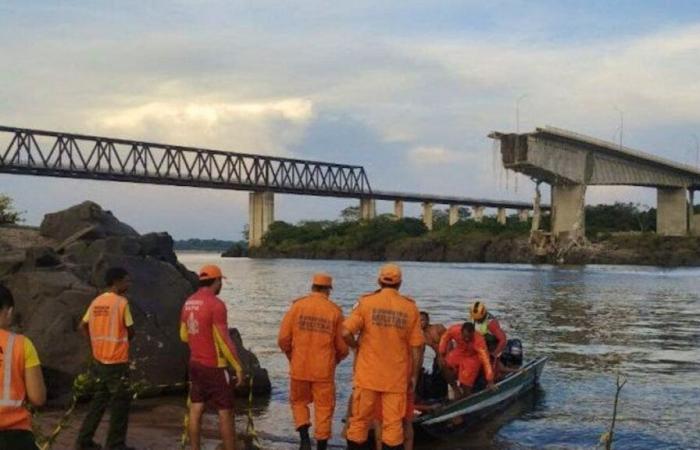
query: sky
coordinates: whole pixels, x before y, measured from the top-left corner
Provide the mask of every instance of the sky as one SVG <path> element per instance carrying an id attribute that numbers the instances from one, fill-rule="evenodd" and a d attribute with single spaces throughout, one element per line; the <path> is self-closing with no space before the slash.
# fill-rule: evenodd
<path id="1" fill-rule="evenodd" d="M 621 121 L 624 145 L 685 163 L 696 164 L 700 129 L 700 4 L 695 1 L 397 1 L 307 2 L 171 0 L 167 1 L 8 1 L 0 2 L 0 124 L 363 165 L 374 189 L 530 201 L 535 188 L 527 178 L 503 172 L 487 134 L 492 131 L 526 131 L 549 124 L 608 140 L 618 140 Z M 247 218 L 247 192 L 0 175 L 0 191 L 12 197 L 29 225 L 38 224 L 44 215 L 90 198 L 142 232 L 167 231 L 176 237 L 239 239 Z M 276 195 L 276 219 L 291 222 L 308 219 L 333 219 L 354 200 Z M 629 187 L 594 187 L 587 192 L 588 204 L 629 201 L 655 206 L 654 190 Z M 378 202 L 379 213 L 393 210 L 390 202 Z M 419 216 L 419 205 L 410 205 L 405 213 Z"/>

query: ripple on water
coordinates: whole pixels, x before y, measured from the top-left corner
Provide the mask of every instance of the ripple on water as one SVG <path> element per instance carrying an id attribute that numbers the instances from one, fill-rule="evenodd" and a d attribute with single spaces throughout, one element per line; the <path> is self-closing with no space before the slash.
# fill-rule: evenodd
<path id="1" fill-rule="evenodd" d="M 501 321 L 509 335 L 523 339 L 527 356 L 550 355 L 540 391 L 469 435 L 446 443 L 431 443 L 418 448 L 430 449 L 503 448 L 592 448 L 609 424 L 617 370 L 628 375 L 630 380 L 622 393 L 617 434 L 617 449 L 647 449 L 700 448 L 700 297 L 700 269 L 674 270 L 625 266 L 553 267 L 549 266 L 410 263 L 403 263 L 405 279 L 402 291 L 413 297 L 421 308 L 429 311 L 434 322 L 449 324 L 464 320 L 469 302 L 476 297 L 483 298 Z M 261 407 L 256 424 L 272 442 L 270 449 L 293 449 L 294 432 L 289 413 L 286 359 L 277 351 L 276 338 L 279 322 L 291 301 L 306 292 L 311 273 L 323 270 L 335 275 L 334 298 L 347 314 L 360 294 L 373 290 L 378 262 L 222 259 L 210 254 L 181 254 L 181 261 L 192 269 L 209 262 L 221 263 L 229 279 L 221 296 L 229 303 L 230 324 L 238 327 L 270 373 L 275 388 L 270 403 Z M 335 427 L 340 430 L 340 410 L 344 410 L 350 387 L 350 360 L 340 364 L 337 375 L 339 396 Z"/>

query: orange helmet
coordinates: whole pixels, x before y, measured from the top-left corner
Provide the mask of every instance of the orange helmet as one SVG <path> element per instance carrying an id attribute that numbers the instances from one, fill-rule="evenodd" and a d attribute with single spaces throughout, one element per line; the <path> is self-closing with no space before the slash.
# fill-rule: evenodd
<path id="1" fill-rule="evenodd" d="M 471 305 L 470 310 L 470 316 L 472 320 L 476 321 L 480 321 L 484 319 L 487 315 L 487 311 L 484 303 L 478 300 Z"/>

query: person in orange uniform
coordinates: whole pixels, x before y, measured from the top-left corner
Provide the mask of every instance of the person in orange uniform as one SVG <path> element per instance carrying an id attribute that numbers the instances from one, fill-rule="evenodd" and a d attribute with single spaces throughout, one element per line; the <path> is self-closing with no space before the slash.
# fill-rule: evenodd
<path id="1" fill-rule="evenodd" d="M 278 338 L 279 347 L 288 357 L 290 368 L 290 401 L 296 429 L 300 435 L 301 441 L 300 450 L 311 450 L 311 442 L 309 437 L 310 417 L 309 404 L 314 403 L 315 427 L 315 436 L 318 450 L 325 450 L 332 431 L 332 421 L 336 398 L 335 387 L 335 371 L 337 364 L 348 355 L 348 347 L 341 335 L 341 328 L 343 320 L 342 310 L 329 298 L 332 287 L 332 279 L 329 275 L 321 273 L 313 276 L 311 294 L 294 301 L 281 323 Z"/>
<path id="2" fill-rule="evenodd" d="M 233 386 L 226 366 L 232 367 L 235 372 L 236 386 L 241 386 L 244 380 L 244 375 L 236 349 L 228 333 L 227 310 L 223 301 L 216 296 L 221 293 L 223 276 L 220 267 L 213 265 L 208 265 L 201 268 L 199 275 L 199 289 L 184 303 L 181 314 L 180 337 L 182 341 L 188 343 L 190 350 L 189 372 L 190 384 L 189 435 L 192 450 L 201 450 L 200 435 L 202 415 L 207 404 L 218 411 L 219 425 L 224 450 L 234 450 L 236 437 L 233 404 Z"/>
<path id="3" fill-rule="evenodd" d="M 484 338 L 480 334 L 475 332 L 474 324 L 466 321 L 463 325 L 457 324 L 449 327 L 440 340 L 439 351 L 441 362 L 458 398 L 470 394 L 482 368 L 490 390 L 494 388 L 494 374 Z M 459 384 L 453 383 L 456 378 Z"/>
<path id="4" fill-rule="evenodd" d="M 488 348 L 495 361 L 499 359 L 503 351 L 507 345 L 507 338 L 498 321 L 492 314 L 488 313 L 485 304 L 480 301 L 475 301 L 470 308 L 470 316 L 474 323 L 476 331 L 484 337 Z"/>
<path id="5" fill-rule="evenodd" d="M 14 300 L 10 291 L 0 284 L 0 449 L 25 450 L 37 450 L 31 424 L 31 414 L 24 406 L 25 401 L 37 407 L 43 405 L 46 400 L 46 391 L 39 360 L 36 350 L 32 342 L 26 337 L 8 330 L 11 324 L 14 307 Z"/>
<path id="6" fill-rule="evenodd" d="M 108 450 L 124 450 L 132 448 L 126 446 L 126 439 L 131 396 L 128 383 L 129 373 L 129 341 L 134 338 L 133 322 L 128 301 L 124 296 L 132 283 L 128 273 L 124 268 L 114 267 L 107 270 L 105 277 L 106 291 L 92 301 L 82 320 L 81 329 L 90 341 L 94 361 L 90 369 L 95 385 L 93 395 L 88 412 L 78 433 L 76 448 L 83 450 L 93 450 L 103 448 L 92 440 L 106 408 L 110 407 L 110 421 L 106 444 Z"/>
<path id="7" fill-rule="evenodd" d="M 414 391 L 421 363 L 420 358 L 424 340 L 420 325 L 419 312 L 413 300 L 398 293 L 402 280 L 401 268 L 394 264 L 387 264 L 380 269 L 378 280 L 381 289 L 360 298 L 350 315 L 343 324 L 343 336 L 349 346 L 358 347 L 353 376 L 352 409 L 347 432 L 348 449 L 362 449 L 371 448 L 368 438 L 368 433 L 376 414 L 376 405 L 379 401 L 382 406 L 382 442 L 385 449 L 404 449 L 403 419 L 406 412 L 408 394 Z M 359 333 L 359 340 L 354 338 Z"/>

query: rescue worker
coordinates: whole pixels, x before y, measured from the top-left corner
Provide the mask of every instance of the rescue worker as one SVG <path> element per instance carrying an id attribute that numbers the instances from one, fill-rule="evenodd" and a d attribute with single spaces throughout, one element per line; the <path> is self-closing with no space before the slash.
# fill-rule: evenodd
<path id="1" fill-rule="evenodd" d="M 278 344 L 289 360 L 290 372 L 290 402 L 296 430 L 299 432 L 301 440 L 300 450 L 311 450 L 309 431 L 311 425 L 309 404 L 314 403 L 315 431 L 314 436 L 317 442 L 317 450 L 325 450 L 331 436 L 333 415 L 336 401 L 335 380 L 336 365 L 348 355 L 348 347 L 341 335 L 343 316 L 342 311 L 329 297 L 332 287 L 332 278 L 327 273 L 314 274 L 312 281 L 311 293 L 294 301 L 281 323 L 278 338 Z"/>
<path id="2" fill-rule="evenodd" d="M 39 360 L 36 350 L 29 338 L 8 330 L 11 324 L 14 307 L 14 300 L 10 291 L 0 284 L 0 449 L 25 450 L 37 450 L 31 424 L 31 414 L 24 406 L 25 401 L 36 407 L 42 406 L 46 400 L 46 391 Z"/>
<path id="3" fill-rule="evenodd" d="M 200 437 L 202 415 L 207 405 L 218 411 L 219 425 L 224 450 L 234 450 L 236 437 L 234 414 L 234 394 L 227 366 L 231 366 L 235 372 L 236 387 L 241 386 L 244 380 L 244 375 L 236 349 L 228 334 L 227 309 L 223 301 L 217 297 L 222 288 L 223 276 L 220 267 L 213 265 L 205 265 L 199 272 L 199 289 L 184 303 L 181 314 L 180 337 L 182 341 L 188 343 L 190 351 L 189 374 L 190 383 L 189 434 L 192 450 L 201 450 Z"/>
<path id="4" fill-rule="evenodd" d="M 83 450 L 102 449 L 93 440 L 95 432 L 106 409 L 110 407 L 110 420 L 106 443 L 107 450 L 124 450 L 132 448 L 126 446 L 126 439 L 131 396 L 129 389 L 129 343 L 134 337 L 133 321 L 128 301 L 124 296 L 131 285 L 130 276 L 124 268 L 114 267 L 106 270 L 105 279 L 106 291 L 93 300 L 82 319 L 81 330 L 90 339 L 93 361 L 90 369 L 91 377 L 94 382 L 94 391 L 88 412 L 84 419 L 78 434 L 76 448 Z"/>
<path id="5" fill-rule="evenodd" d="M 495 360 L 499 359 L 507 344 L 507 338 L 498 321 L 492 314 L 488 313 L 485 305 L 482 301 L 476 300 L 470 308 L 470 316 L 474 324 L 476 331 L 484 337 L 490 353 Z"/>
<path id="6" fill-rule="evenodd" d="M 368 433 L 376 414 L 377 402 L 382 404 L 382 440 L 384 449 L 403 449 L 404 434 L 403 425 L 409 394 L 413 393 L 421 364 L 420 357 L 424 340 L 421 330 L 418 310 L 413 300 L 398 293 L 403 278 L 400 269 L 396 264 L 386 264 L 380 270 L 378 280 L 381 289 L 360 298 L 350 315 L 343 324 L 343 336 L 349 346 L 357 349 L 353 378 L 352 409 L 347 434 L 348 449 L 369 449 Z"/>
<path id="7" fill-rule="evenodd" d="M 482 335 L 475 332 L 474 324 L 466 321 L 463 325 L 457 324 L 450 327 L 442 336 L 439 347 L 439 353 L 441 360 L 441 364 L 445 370 L 448 380 L 453 387 L 457 398 L 466 396 L 471 393 L 481 370 L 483 370 L 488 389 L 494 389 L 494 374 L 485 341 Z M 454 345 L 450 351 L 450 344 Z"/>

